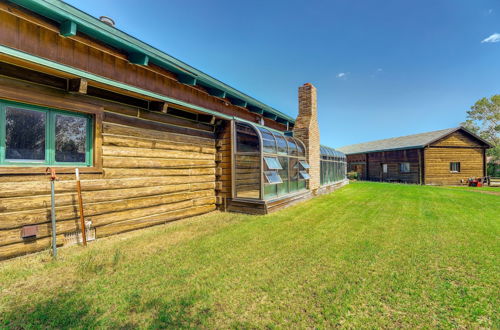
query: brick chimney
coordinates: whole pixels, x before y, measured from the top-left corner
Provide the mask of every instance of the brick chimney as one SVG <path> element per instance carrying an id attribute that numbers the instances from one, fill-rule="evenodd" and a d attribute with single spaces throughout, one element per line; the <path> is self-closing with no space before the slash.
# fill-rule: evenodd
<path id="1" fill-rule="evenodd" d="M 298 91 L 299 97 L 299 113 L 293 129 L 294 136 L 301 140 L 306 145 L 306 157 L 307 161 L 310 165 L 309 173 L 311 177 L 309 181 L 309 189 L 315 194 L 320 185 L 320 138 L 317 114 L 317 94 L 316 89 L 311 83 L 307 83 L 302 86 L 300 86 Z"/>

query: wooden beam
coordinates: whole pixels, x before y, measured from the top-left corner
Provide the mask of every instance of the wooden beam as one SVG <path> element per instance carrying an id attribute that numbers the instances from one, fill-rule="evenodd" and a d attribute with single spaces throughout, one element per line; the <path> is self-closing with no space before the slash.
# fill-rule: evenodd
<path id="1" fill-rule="evenodd" d="M 226 92 L 218 89 L 206 87 L 205 88 L 210 95 L 213 96 L 221 98 L 226 98 Z"/>
<path id="2" fill-rule="evenodd" d="M 96 97 L 125 104 L 136 107 L 139 107 L 144 109 L 148 109 L 149 104 L 148 100 L 132 97 L 118 93 L 103 89 L 92 86 L 87 86 L 87 95 Z"/>
<path id="3" fill-rule="evenodd" d="M 60 34 L 65 37 L 74 36 L 76 35 L 77 29 L 77 24 L 73 21 L 68 20 L 63 22 L 62 23 L 60 27 Z"/>
<path id="4" fill-rule="evenodd" d="M 247 102 L 235 97 L 227 96 L 228 100 L 234 105 L 242 107 L 247 107 L 248 103 Z"/>
<path id="5" fill-rule="evenodd" d="M 279 123 L 286 124 L 288 124 L 288 120 L 280 117 L 277 117 L 276 121 Z"/>
<path id="6" fill-rule="evenodd" d="M 194 86 L 196 85 L 197 79 L 194 77 L 188 75 L 180 74 L 178 76 L 178 81 L 182 83 L 187 85 Z"/>
<path id="7" fill-rule="evenodd" d="M 83 94 L 87 94 L 88 81 L 84 78 L 77 78 L 73 79 L 69 79 L 68 82 L 68 91 Z"/>
<path id="8" fill-rule="evenodd" d="M 263 116 L 267 118 L 269 118 L 273 120 L 276 120 L 277 119 L 277 115 L 269 112 L 264 111 Z"/>
<path id="9" fill-rule="evenodd" d="M 247 105 L 247 109 L 251 112 L 258 114 L 263 114 L 264 111 L 261 108 L 250 105 Z"/>
<path id="10" fill-rule="evenodd" d="M 6 63 L 0 62 L 0 75 L 22 80 L 28 81 L 39 84 L 57 88 L 66 90 L 68 86 L 67 85 L 67 79 L 58 77 L 40 72 L 22 67 Z"/>
<path id="11" fill-rule="evenodd" d="M 167 113 L 168 109 L 168 103 L 159 101 L 150 101 L 149 104 L 149 110 L 154 111 L 158 111 L 163 113 Z"/>
<path id="12" fill-rule="evenodd" d="M 130 55 L 129 53 L 128 59 L 130 63 L 138 65 L 147 66 L 149 62 L 149 58 L 147 55 L 140 53 L 131 53 Z"/>

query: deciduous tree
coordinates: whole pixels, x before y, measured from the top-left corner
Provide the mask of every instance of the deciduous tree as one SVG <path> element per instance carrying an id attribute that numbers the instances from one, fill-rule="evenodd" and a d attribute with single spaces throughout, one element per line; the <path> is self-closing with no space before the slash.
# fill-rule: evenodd
<path id="1" fill-rule="evenodd" d="M 467 113 L 466 121 L 461 125 L 470 130 L 489 142 L 494 146 L 486 152 L 488 156 L 492 156 L 494 160 L 500 160 L 500 95 L 495 95 L 489 98 L 482 98 L 475 103 Z"/>

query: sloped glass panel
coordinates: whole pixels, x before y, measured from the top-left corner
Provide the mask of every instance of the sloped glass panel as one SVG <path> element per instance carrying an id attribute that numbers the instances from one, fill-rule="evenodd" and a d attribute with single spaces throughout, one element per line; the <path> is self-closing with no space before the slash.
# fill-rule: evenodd
<path id="1" fill-rule="evenodd" d="M 257 133 L 253 127 L 245 123 L 236 123 L 236 146 L 237 152 L 260 152 L 260 145 L 259 138 Z"/>
<path id="2" fill-rule="evenodd" d="M 304 160 L 300 160 L 299 162 L 302 167 L 302 168 L 307 169 L 311 168 L 310 167 L 310 165 Z"/>
<path id="3" fill-rule="evenodd" d="M 293 156 L 297 156 L 298 151 L 297 149 L 297 145 L 294 138 L 290 137 L 286 137 L 286 139 L 288 143 L 289 151 L 288 149 L 288 154 Z"/>
<path id="4" fill-rule="evenodd" d="M 308 173 L 305 171 L 300 171 L 300 173 L 301 179 L 305 179 L 306 180 L 310 179 L 310 177 L 309 173 Z"/>
<path id="5" fill-rule="evenodd" d="M 283 182 L 278 172 L 274 171 L 265 171 L 264 174 L 266 178 L 268 184 L 278 184 Z"/>
<path id="6" fill-rule="evenodd" d="M 297 139 L 295 139 L 297 147 L 297 152 L 299 157 L 304 157 L 305 155 L 305 147 L 301 141 Z"/>
<path id="7" fill-rule="evenodd" d="M 288 152 L 288 146 L 286 141 L 284 137 L 279 135 L 275 133 L 274 135 L 276 139 L 277 149 L 278 154 L 281 154 L 286 155 Z"/>
<path id="8" fill-rule="evenodd" d="M 283 168 L 278 160 L 278 158 L 274 157 L 264 157 L 264 159 L 266 163 L 269 170 L 279 170 L 283 169 Z"/>

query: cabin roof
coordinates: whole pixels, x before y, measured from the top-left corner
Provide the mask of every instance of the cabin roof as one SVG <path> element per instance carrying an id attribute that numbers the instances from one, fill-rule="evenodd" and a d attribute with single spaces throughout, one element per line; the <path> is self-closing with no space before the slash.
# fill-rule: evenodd
<path id="1" fill-rule="evenodd" d="M 394 150 L 417 149 L 427 146 L 457 131 L 462 130 L 490 148 L 490 144 L 481 138 L 466 129 L 462 127 L 457 127 L 455 128 L 451 128 L 440 130 L 392 138 L 373 141 L 345 146 L 337 149 L 338 150 L 348 155 L 353 154 L 372 152 L 376 152 Z"/>
<path id="2" fill-rule="evenodd" d="M 296 123 L 294 118 L 277 110 L 250 96 L 189 65 L 162 51 L 114 27 L 109 25 L 90 15 L 60 0 L 11 0 L 11 2 L 52 20 L 62 25 L 66 22 L 71 22 L 75 23 L 78 31 L 120 50 L 124 51 L 131 58 L 147 59 L 145 63 L 149 62 L 164 68 L 178 75 L 180 81 L 189 85 L 198 85 L 218 94 L 224 93 L 226 97 L 253 112 L 261 113 L 266 117 L 272 118 L 279 122 L 286 123 Z"/>

